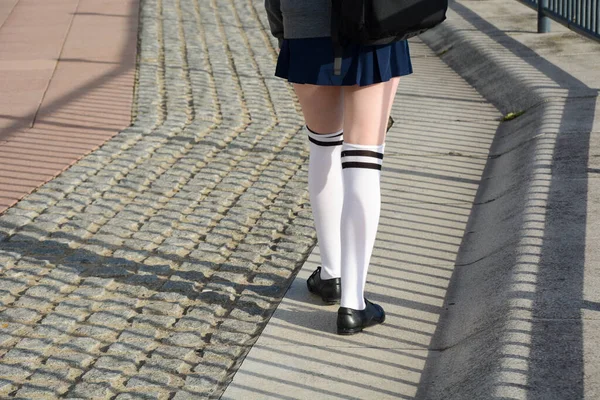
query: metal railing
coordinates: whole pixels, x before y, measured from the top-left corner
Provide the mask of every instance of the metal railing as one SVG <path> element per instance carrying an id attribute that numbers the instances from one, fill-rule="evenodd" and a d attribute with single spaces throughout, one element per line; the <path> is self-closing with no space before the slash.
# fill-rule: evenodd
<path id="1" fill-rule="evenodd" d="M 551 19 L 566 26 L 570 29 L 596 40 L 600 40 L 600 0 L 518 0 L 535 9 L 538 10 L 538 32 L 543 33 L 550 31 L 550 19 Z"/>

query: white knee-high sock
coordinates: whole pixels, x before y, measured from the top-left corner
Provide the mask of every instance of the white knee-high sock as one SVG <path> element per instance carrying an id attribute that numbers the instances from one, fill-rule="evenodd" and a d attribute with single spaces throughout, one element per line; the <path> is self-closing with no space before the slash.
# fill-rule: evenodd
<path id="1" fill-rule="evenodd" d="M 321 279 L 337 278 L 341 277 L 341 263 L 340 224 L 343 201 L 343 192 L 342 171 L 340 159 L 343 140 L 343 131 L 326 134 L 319 134 L 312 131 L 307 126 L 308 136 L 310 141 L 309 172 L 309 192 L 312 211 L 320 249 L 322 266 L 321 271 Z"/>
<path id="2" fill-rule="evenodd" d="M 341 227 L 342 258 L 341 263 L 342 267 L 341 286 L 342 291 L 341 306 L 361 310 L 365 308 L 364 297 L 364 290 L 368 269 L 378 227 L 381 206 L 380 179 L 385 144 L 373 146 L 343 143 L 341 157 L 343 172 L 344 198 Z"/>

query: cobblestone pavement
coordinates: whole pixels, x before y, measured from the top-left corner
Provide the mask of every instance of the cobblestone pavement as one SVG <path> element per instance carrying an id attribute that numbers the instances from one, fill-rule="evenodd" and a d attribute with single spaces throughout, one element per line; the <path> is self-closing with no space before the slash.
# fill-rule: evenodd
<path id="1" fill-rule="evenodd" d="M 301 266 L 316 241 L 306 190 L 308 146 L 301 132 L 302 118 L 289 86 L 273 76 L 276 43 L 268 33 L 262 0 L 142 0 L 136 116 L 132 126 L 0 216 L 0 398 L 177 399 L 218 397 L 280 299 L 294 271 Z"/>

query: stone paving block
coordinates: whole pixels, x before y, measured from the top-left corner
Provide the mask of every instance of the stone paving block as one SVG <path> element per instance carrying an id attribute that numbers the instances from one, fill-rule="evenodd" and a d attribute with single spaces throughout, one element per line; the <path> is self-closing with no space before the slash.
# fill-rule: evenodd
<path id="1" fill-rule="evenodd" d="M 107 354 L 114 355 L 128 354 L 135 355 L 142 355 L 154 349 L 159 343 L 153 340 L 140 341 L 133 342 L 127 342 L 123 343 L 119 342 L 114 343 L 107 349 Z"/>
<path id="2" fill-rule="evenodd" d="M 109 399 L 115 395 L 114 389 L 107 383 L 99 383 L 79 382 L 66 396 L 73 397 L 89 398 L 98 399 Z"/>
<path id="3" fill-rule="evenodd" d="M 21 311 L 26 309 L 35 310 L 41 314 L 44 314 L 51 310 L 54 306 L 53 303 L 41 297 L 36 296 L 36 297 L 29 296 L 25 294 L 20 297 L 12 306 L 15 307 L 19 307 Z"/>
<path id="4" fill-rule="evenodd" d="M 76 317 L 87 316 L 92 313 L 93 307 L 94 309 L 95 302 L 86 298 L 68 298 L 62 301 L 54 310 L 56 312 L 62 315 L 71 316 Z"/>
<path id="5" fill-rule="evenodd" d="M 26 324 L 31 324 L 36 322 L 42 318 L 42 314 L 36 311 L 30 309 L 24 308 L 8 308 L 0 313 L 0 321 L 10 322 L 14 322 Z"/>
<path id="6" fill-rule="evenodd" d="M 195 333 L 202 335 L 212 331 L 216 323 L 216 318 L 212 314 L 207 316 L 196 317 L 192 314 L 188 314 L 181 317 L 174 327 L 178 330 L 185 331 L 197 332 Z"/>
<path id="7" fill-rule="evenodd" d="M 50 302 L 54 302 L 55 301 L 62 296 L 61 290 L 64 288 L 65 284 L 56 282 L 56 280 L 46 277 L 39 281 L 39 286 L 35 286 L 28 289 L 23 295 L 36 299 L 43 299 Z"/>
<path id="8" fill-rule="evenodd" d="M 169 386 L 178 385 L 181 379 L 174 375 L 166 373 L 156 369 L 152 368 L 143 367 L 137 375 L 128 380 L 125 386 L 128 389 L 167 389 Z"/>
<path id="9" fill-rule="evenodd" d="M 48 329 L 47 333 L 48 332 L 52 332 L 69 330 L 71 327 L 75 326 L 78 322 L 82 322 L 89 315 L 88 313 L 74 314 L 64 314 L 60 312 L 54 312 L 46 315 L 40 322 L 40 325 L 35 329 Z"/>
<path id="10" fill-rule="evenodd" d="M 170 398 L 170 393 L 166 392 L 137 393 L 133 392 L 131 393 L 122 393 L 117 396 L 114 400 L 166 400 Z"/>
<path id="11" fill-rule="evenodd" d="M 26 382 L 16 393 L 15 397 L 21 399 L 55 399 L 62 394 L 68 389 L 69 385 L 54 382 L 50 383 L 39 383 L 41 384 Z"/>
<path id="12" fill-rule="evenodd" d="M 184 389 L 177 391 L 174 397 L 172 398 L 175 400 L 191 400 L 201 398 L 208 398 L 211 392 L 201 391 L 196 391 L 190 388 L 184 388 Z"/>
<path id="13" fill-rule="evenodd" d="M 24 338 L 14 347 L 21 349 L 38 350 L 43 351 L 51 347 L 54 342 L 52 338 L 43 337 L 39 338 L 32 337 L 30 338 Z"/>
<path id="14" fill-rule="evenodd" d="M 0 264 L 4 268 L 11 268 L 15 266 L 18 261 L 21 257 L 21 254 L 17 252 L 13 252 L 2 249 L 0 249 Z"/>
<path id="15" fill-rule="evenodd" d="M 271 287 L 286 287 L 287 278 L 276 274 L 265 272 L 260 272 L 252 277 L 252 284 L 260 286 Z"/>
<path id="16" fill-rule="evenodd" d="M 150 272 L 157 273 L 162 272 L 164 274 L 168 274 L 171 268 L 177 263 L 168 257 L 165 257 L 163 254 L 159 255 L 155 255 L 147 258 L 144 262 L 144 267 L 150 266 L 156 269 Z"/>
<path id="17" fill-rule="evenodd" d="M 66 266 L 73 267 L 86 268 L 91 265 L 98 265 L 102 263 L 103 257 L 99 255 L 83 251 L 71 254 L 63 260 Z M 68 243 L 72 243 L 72 235 L 66 238 Z M 55 238 L 55 236 L 52 237 Z"/>
<path id="18" fill-rule="evenodd" d="M 149 300 L 156 301 L 160 301 L 172 303 L 176 303 L 184 308 L 192 301 L 188 297 L 179 293 L 171 292 L 167 291 L 163 291 L 155 294 Z"/>
<path id="19" fill-rule="evenodd" d="M 110 249 L 114 248 L 118 248 L 122 246 L 125 241 L 125 239 L 118 236 L 107 233 L 95 233 L 87 242 L 91 244 L 96 244 L 102 246 L 104 246 Z"/>
<path id="20" fill-rule="evenodd" d="M 35 363 L 29 364 L 20 362 L 14 364 L 0 363 L 0 378 L 7 378 L 14 379 L 23 380 L 29 376 L 34 372 L 35 366 L 34 368 Z"/>
<path id="21" fill-rule="evenodd" d="M 191 259 L 190 263 L 200 262 L 213 263 L 208 265 L 218 265 L 226 260 L 221 253 L 221 246 L 213 244 L 205 243 L 201 243 L 196 250 L 192 251 L 188 257 L 188 259 Z"/>
<path id="22" fill-rule="evenodd" d="M 13 242 L 24 242 L 34 244 L 41 241 L 45 240 L 48 236 L 49 232 L 37 229 L 30 224 L 27 226 L 21 229 L 16 234 L 12 235 L 10 240 Z"/>
<path id="23" fill-rule="evenodd" d="M 143 328 L 147 327 L 162 328 L 168 328 L 172 326 L 176 322 L 176 318 L 174 317 L 162 315 L 141 315 L 139 314 L 133 318 L 132 323 L 133 328 Z"/>
<path id="24" fill-rule="evenodd" d="M 131 353 L 123 353 L 125 354 L 113 355 L 108 355 L 100 357 L 94 364 L 94 367 L 102 370 L 119 371 L 122 373 L 131 374 L 135 372 L 137 368 L 139 363 L 144 357 Z"/>
<path id="25" fill-rule="evenodd" d="M 150 242 L 134 239 L 136 240 L 128 240 L 126 244 L 126 249 L 116 249 L 112 255 L 116 258 L 120 258 L 137 263 L 139 263 L 151 255 L 151 251 L 155 250 L 157 246 Z"/>
<path id="26" fill-rule="evenodd" d="M 4 354 L 2 360 L 9 363 L 32 362 L 38 363 L 42 361 L 44 357 L 44 351 L 40 349 L 31 350 L 27 349 L 17 348 L 13 348 Z"/>
<path id="27" fill-rule="evenodd" d="M 159 301 L 148 301 L 142 309 L 142 314 L 159 315 L 163 315 L 178 318 L 183 314 L 183 308 L 179 304 Z"/>
<path id="28" fill-rule="evenodd" d="M 18 295 L 29 287 L 30 283 L 29 279 L 22 277 L 16 277 L 12 277 L 3 279 L 3 283 L 2 288 L 3 292 L 9 292 L 15 295 Z"/>
<path id="29" fill-rule="evenodd" d="M 113 248 L 108 246 L 104 244 L 101 244 L 97 242 L 93 242 L 91 243 L 85 244 L 79 247 L 80 252 L 88 252 L 100 256 L 105 257 L 110 256 L 113 252 Z"/>
<path id="30" fill-rule="evenodd" d="M 45 365 L 50 368 L 64 370 L 71 368 L 75 370 L 73 373 L 77 375 L 77 371 L 82 371 L 80 369 L 86 368 L 94 362 L 95 357 L 85 353 L 86 352 L 73 352 L 73 349 L 67 346 L 63 346 L 63 348 L 55 354 L 49 357 Z M 63 349 L 69 352 L 62 352 Z"/>
<path id="31" fill-rule="evenodd" d="M 190 281 L 180 280 L 176 280 L 176 276 L 170 278 L 170 280 L 164 282 L 160 289 L 164 291 L 171 292 L 175 292 L 183 294 L 191 298 L 196 296 L 198 293 L 197 286 L 196 282 Z"/>
<path id="32" fill-rule="evenodd" d="M 123 296 L 120 288 L 111 291 L 111 297 L 105 298 L 97 301 L 94 306 L 95 310 L 100 311 L 108 311 L 115 312 L 118 310 L 123 310 L 128 311 L 137 308 L 143 300 L 133 297 L 127 297 Z"/>
<path id="33" fill-rule="evenodd" d="M 91 324 L 105 327 L 118 328 L 116 329 L 128 327 L 129 325 L 128 319 L 137 314 L 133 310 L 121 310 L 118 312 L 102 311 L 92 314 L 86 321 Z"/>
<path id="34" fill-rule="evenodd" d="M 259 323 L 264 320 L 266 313 L 273 307 L 270 302 L 260 297 L 245 292 L 237 301 L 230 315 L 235 318 L 245 321 L 250 321 Z"/>
<path id="35" fill-rule="evenodd" d="M 190 332 L 172 332 L 168 337 L 164 339 L 164 343 L 168 345 L 186 347 L 193 348 L 197 348 L 202 347 L 205 343 L 205 341 L 201 334 L 202 333 Z"/>
<path id="36" fill-rule="evenodd" d="M 52 399 L 59 398 L 66 393 L 72 384 L 72 380 L 78 375 L 74 369 L 66 369 L 56 370 L 42 369 L 35 372 L 30 378 L 19 390 L 16 395 L 17 398 L 38 399 L 36 398 Z"/>
<path id="37" fill-rule="evenodd" d="M 234 361 L 248 349 L 241 346 L 228 345 L 216 343 L 211 343 L 205 347 L 202 352 L 202 358 L 206 363 L 211 364 L 220 365 L 228 368 L 233 365 Z"/>
<path id="38" fill-rule="evenodd" d="M 84 324 L 77 327 L 72 333 L 83 337 L 96 339 L 103 342 L 110 342 L 116 339 L 119 334 L 120 333 L 118 329 L 112 327 L 97 325 Z"/>
<path id="39" fill-rule="evenodd" d="M 40 276 L 44 275 L 49 272 L 52 267 L 51 263 L 47 260 L 41 259 L 34 256 L 25 256 L 20 259 L 15 267 L 10 269 L 7 274 L 9 276 L 21 275 Z M 31 254 L 31 251 L 27 252 Z"/>
<path id="40" fill-rule="evenodd" d="M 184 374 L 188 372 L 191 368 L 191 363 L 188 362 L 179 358 L 168 358 L 155 356 L 155 352 L 152 357 L 145 362 L 144 367 L 161 371 L 172 374 Z"/>
<path id="41" fill-rule="evenodd" d="M 162 344 L 155 348 L 152 354 L 153 357 L 171 358 L 183 360 L 192 362 L 198 358 L 198 350 L 186 347 L 182 347 L 164 344 Z"/>
<path id="42" fill-rule="evenodd" d="M 210 366 L 201 364 L 194 369 L 197 374 L 191 374 L 186 377 L 184 389 L 187 389 L 196 392 L 210 392 L 214 391 L 216 387 L 226 376 L 227 370 L 217 366 Z"/>
<path id="43" fill-rule="evenodd" d="M 0 290 L 0 308 L 4 309 L 7 306 L 13 303 L 16 299 L 16 297 L 11 294 L 7 291 Z"/>
<path id="44" fill-rule="evenodd" d="M 218 345 L 243 346 L 249 346 L 254 343 L 255 338 L 253 335 L 242 332 L 235 332 L 222 330 L 218 330 L 211 336 L 211 343 Z"/>
<path id="45" fill-rule="evenodd" d="M 164 259 L 155 257 L 151 261 L 147 263 L 145 262 L 138 268 L 137 273 L 141 275 L 171 275 L 171 266 L 168 264 L 166 264 Z"/>
<path id="46" fill-rule="evenodd" d="M 18 324 L 13 324 L 5 322 L 0 322 L 0 346 L 5 346 L 7 347 L 14 343 L 16 343 L 20 338 L 24 329 Z"/>
<path id="47" fill-rule="evenodd" d="M 51 382 L 60 382 L 67 383 L 72 380 L 79 375 L 78 370 L 70 368 L 58 368 L 50 366 L 45 366 L 39 369 L 28 379 L 32 382 L 39 385 L 43 384 L 47 384 Z"/>
<path id="48" fill-rule="evenodd" d="M 142 334 L 134 334 L 125 330 L 121 335 L 116 342 L 110 345 L 107 351 L 108 354 L 115 355 L 127 354 L 138 355 L 145 354 L 156 348 L 160 343 L 155 339 Z"/>
<path id="49" fill-rule="evenodd" d="M 91 337 L 71 337 L 68 342 L 64 343 L 62 347 L 66 350 L 76 352 L 92 353 L 98 349 L 103 345 L 102 341 Z"/>
<path id="50" fill-rule="evenodd" d="M 4 379 L 0 378 L 0 394 L 4 395 L 14 390 L 15 386 L 13 381 L 6 379 Z"/>
<path id="51" fill-rule="evenodd" d="M 122 332 L 118 339 L 120 342 L 131 343 L 142 341 L 153 340 L 159 336 L 161 331 L 157 328 L 141 327 L 130 327 Z"/>
<path id="52" fill-rule="evenodd" d="M 235 333 L 244 333 L 249 335 L 253 335 L 259 330 L 261 326 L 256 324 L 255 322 L 243 321 L 238 320 L 231 318 L 227 318 L 218 328 Z"/>
<path id="53" fill-rule="evenodd" d="M 50 279 L 55 280 L 57 284 L 63 284 L 70 285 L 80 283 L 81 277 L 78 272 L 80 271 L 81 267 L 76 268 L 63 265 L 59 264 L 51 270 L 47 276 L 43 278 L 40 282 L 44 282 L 45 279 L 50 280 Z"/>
<path id="54" fill-rule="evenodd" d="M 114 387 L 120 380 L 124 379 L 123 375 L 121 371 L 109 369 L 105 369 L 94 366 L 94 368 L 84 374 L 81 378 L 84 382 L 88 382 L 109 383 Z"/>
<path id="55" fill-rule="evenodd" d="M 134 297 L 140 299 L 145 299 L 155 294 L 157 289 L 165 283 L 165 279 L 154 275 L 144 275 L 132 274 L 124 280 L 125 284 L 120 286 L 118 290 L 122 294 L 130 297 Z"/>

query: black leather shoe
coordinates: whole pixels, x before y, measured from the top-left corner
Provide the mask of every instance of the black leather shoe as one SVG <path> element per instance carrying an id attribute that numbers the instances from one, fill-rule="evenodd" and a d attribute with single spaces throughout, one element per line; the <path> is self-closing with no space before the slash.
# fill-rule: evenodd
<path id="1" fill-rule="evenodd" d="M 337 327 L 337 333 L 341 335 L 350 335 L 360 332 L 367 327 L 383 323 L 385 320 L 385 313 L 382 307 L 377 304 L 372 303 L 365 299 L 366 306 L 364 310 L 357 310 L 345 307 L 340 307 L 338 310 Z"/>
<path id="2" fill-rule="evenodd" d="M 336 278 L 324 280 L 320 278 L 321 267 L 318 267 L 307 280 L 308 290 L 312 293 L 320 296 L 325 303 L 329 304 L 333 304 L 340 301 L 341 296 L 341 278 Z"/>

